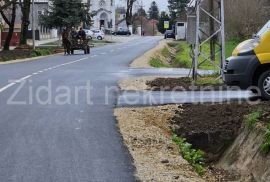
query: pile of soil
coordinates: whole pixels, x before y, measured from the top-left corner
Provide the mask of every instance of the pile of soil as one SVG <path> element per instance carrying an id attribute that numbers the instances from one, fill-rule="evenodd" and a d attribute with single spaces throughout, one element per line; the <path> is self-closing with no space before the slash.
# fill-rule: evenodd
<path id="1" fill-rule="evenodd" d="M 248 114 L 251 110 L 251 106 L 247 104 L 235 104 L 213 105 L 184 105 L 180 107 L 176 111 L 175 115 L 172 120 L 173 125 L 176 133 L 179 136 L 186 138 L 188 142 L 192 144 L 194 148 L 202 150 L 206 152 L 206 162 L 213 162 L 217 160 L 234 140 L 238 135 L 243 122 L 244 116 Z"/>
<path id="2" fill-rule="evenodd" d="M 150 81 L 149 80 L 146 84 L 150 87 L 150 90 L 155 91 L 197 91 L 218 90 L 227 90 L 228 88 L 223 84 L 218 84 L 214 85 L 212 84 L 196 85 L 192 85 L 192 81 L 190 78 L 186 77 L 181 77 L 183 78 L 158 78 L 154 80 Z"/>
<path id="3" fill-rule="evenodd" d="M 244 117 L 249 114 L 255 111 L 262 110 L 262 115 L 259 119 L 260 122 L 267 124 L 270 120 L 270 102 L 263 102 L 256 105 L 252 105 L 245 103 L 217 104 L 213 105 L 209 104 L 199 105 L 185 105 L 181 106 L 175 111 L 175 115 L 171 121 L 174 129 L 177 135 L 186 138 L 188 142 L 192 144 L 194 148 L 203 150 L 206 154 L 206 162 L 213 162 L 217 161 L 228 147 L 229 147 L 239 134 L 240 130 L 243 126 Z"/>

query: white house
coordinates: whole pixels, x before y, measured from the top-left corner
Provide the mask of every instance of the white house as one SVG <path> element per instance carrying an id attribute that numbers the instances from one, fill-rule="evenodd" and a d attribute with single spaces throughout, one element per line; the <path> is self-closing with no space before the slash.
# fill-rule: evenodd
<path id="1" fill-rule="evenodd" d="M 101 29 L 101 28 L 110 29 L 115 29 L 115 0 L 90 0 L 91 7 L 90 8 L 90 9 L 92 12 L 96 12 L 96 16 L 93 17 L 92 28 Z M 84 0 L 86 1 L 88 0 Z"/>

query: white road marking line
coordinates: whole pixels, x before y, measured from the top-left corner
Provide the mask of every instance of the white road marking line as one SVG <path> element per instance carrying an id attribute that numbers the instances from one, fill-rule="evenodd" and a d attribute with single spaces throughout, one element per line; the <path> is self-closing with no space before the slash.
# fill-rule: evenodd
<path id="1" fill-rule="evenodd" d="M 104 53 L 99 53 L 102 55 L 106 55 L 108 53 L 102 52 Z"/>
<path id="2" fill-rule="evenodd" d="M 5 86 L 0 89 L 0 93 L 11 87 L 15 85 L 17 83 L 11 83 Z"/>
<path id="3" fill-rule="evenodd" d="M 25 80 L 33 76 L 31 75 L 27 75 L 29 76 L 26 76 L 18 80 L 14 81 L 14 83 L 20 83 Z"/>
<path id="4" fill-rule="evenodd" d="M 86 57 L 84 58 L 70 62 L 63 64 L 48 68 L 42 70 L 31 74 L 17 80 L 16 80 L 13 82 L 1 88 L 0 89 L 0 93 L 17 84 L 18 83 L 20 83 L 25 80 L 32 77 L 33 75 L 37 75 L 41 73 L 45 72 L 49 70 L 55 69 L 63 66 L 76 63 L 86 59 L 88 59 L 88 57 Z"/>

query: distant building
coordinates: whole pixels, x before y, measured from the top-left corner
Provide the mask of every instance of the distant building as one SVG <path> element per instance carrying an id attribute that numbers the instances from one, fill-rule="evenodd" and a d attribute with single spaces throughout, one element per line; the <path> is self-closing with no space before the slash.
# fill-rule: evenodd
<path id="1" fill-rule="evenodd" d="M 126 30 L 128 29 L 126 19 L 126 9 L 123 7 L 117 7 L 116 10 L 116 20 L 115 29 L 118 30 Z"/>
<path id="2" fill-rule="evenodd" d="M 88 2 L 91 6 L 90 7 L 90 11 L 92 12 L 96 12 L 96 16 L 93 17 L 92 24 L 92 28 L 101 29 L 115 29 L 115 0 L 84 0 L 84 2 Z"/>
<path id="3" fill-rule="evenodd" d="M 116 21 L 118 21 L 122 20 L 126 18 L 126 8 L 124 7 L 117 7 L 115 11 L 116 13 Z"/>
<path id="4" fill-rule="evenodd" d="M 34 0 L 35 5 L 34 6 L 35 11 L 34 14 L 35 23 L 36 39 L 38 40 L 42 40 L 46 39 L 55 38 L 57 37 L 57 30 L 51 30 L 47 28 L 40 25 L 40 21 L 39 19 L 40 15 L 44 13 L 47 8 L 48 10 L 49 4 L 49 0 Z M 22 14 L 20 6 L 16 6 L 18 7 L 16 11 L 16 17 L 14 33 L 10 44 L 11 46 L 15 46 L 19 44 L 20 35 L 21 29 L 21 22 Z M 1 44 L 3 45 L 5 37 L 6 37 L 9 27 L 7 24 L 3 23 L 4 27 L 3 31 L 1 34 L 2 39 L 2 43 Z M 30 40 L 32 37 L 32 33 L 31 35 L 32 27 L 32 16 L 31 18 L 32 12 L 32 6 L 31 6 L 30 10 L 30 15 L 29 19 L 30 21 L 28 37 Z"/>

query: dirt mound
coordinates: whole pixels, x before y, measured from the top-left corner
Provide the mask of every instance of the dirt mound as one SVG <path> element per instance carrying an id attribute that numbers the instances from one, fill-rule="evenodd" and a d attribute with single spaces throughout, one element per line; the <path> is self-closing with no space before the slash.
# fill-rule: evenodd
<path id="1" fill-rule="evenodd" d="M 206 152 L 207 156 L 207 162 L 212 162 L 218 159 L 222 154 L 235 139 L 238 135 L 243 122 L 243 117 L 250 112 L 251 108 L 248 104 L 225 104 L 223 105 L 184 105 L 180 107 L 176 112 L 175 116 L 172 120 L 176 134 L 183 137 L 197 149 L 201 149 Z"/>
<path id="2" fill-rule="evenodd" d="M 152 89 L 149 90 L 156 91 L 188 91 L 192 90 L 196 91 L 205 90 L 205 91 L 210 90 L 225 90 L 228 88 L 223 84 L 205 84 L 195 85 L 195 88 L 192 84 L 192 82 L 190 78 L 184 77 L 182 78 L 158 78 L 152 81 L 148 81 L 146 84 Z"/>

